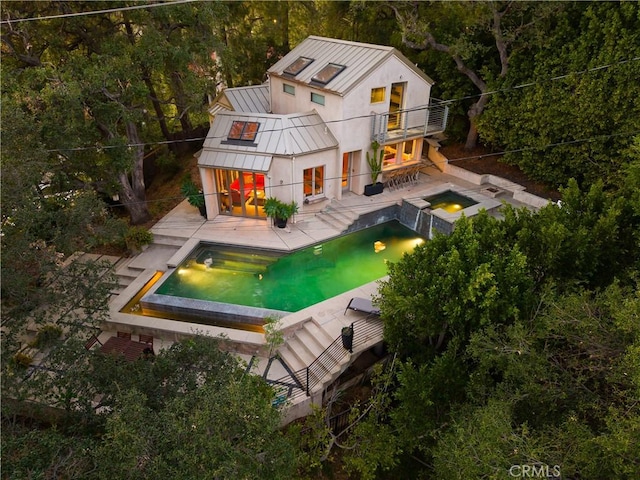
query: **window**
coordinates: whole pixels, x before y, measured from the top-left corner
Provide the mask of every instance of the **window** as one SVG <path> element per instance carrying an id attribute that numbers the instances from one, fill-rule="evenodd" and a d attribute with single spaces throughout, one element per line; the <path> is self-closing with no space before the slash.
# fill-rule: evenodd
<path id="1" fill-rule="evenodd" d="M 340 65 L 331 63 L 324 67 L 312 77 L 311 81 L 322 85 L 326 85 L 347 67 Z"/>
<path id="2" fill-rule="evenodd" d="M 324 166 L 321 166 L 313 168 L 305 169 L 303 173 L 303 177 L 304 181 L 303 184 L 304 196 L 305 198 L 321 196 L 323 194 L 324 178 Z"/>
<path id="3" fill-rule="evenodd" d="M 283 84 L 283 92 L 284 92 L 291 95 L 295 95 L 295 86 L 287 84 Z"/>
<path id="4" fill-rule="evenodd" d="M 249 141 L 253 142 L 255 140 L 259 127 L 259 123 L 255 122 L 237 121 L 233 121 L 228 135 L 227 140 L 234 140 Z"/>
<path id="5" fill-rule="evenodd" d="M 371 91 L 371 103 L 378 103 L 383 102 L 385 101 L 386 93 L 386 88 L 384 87 L 381 87 L 377 88 L 373 88 Z"/>
<path id="6" fill-rule="evenodd" d="M 312 92 L 311 95 L 311 101 L 314 103 L 321 105 L 325 105 L 325 97 L 322 95 Z"/>
<path id="7" fill-rule="evenodd" d="M 294 76 L 298 74 L 314 61 L 313 59 L 305 57 L 300 57 L 296 60 L 286 68 L 284 69 L 283 73 Z"/>
<path id="8" fill-rule="evenodd" d="M 384 147 L 383 168 L 391 167 L 413 162 L 417 160 L 416 155 L 418 147 L 417 140 L 409 140 L 398 144 L 385 145 Z"/>

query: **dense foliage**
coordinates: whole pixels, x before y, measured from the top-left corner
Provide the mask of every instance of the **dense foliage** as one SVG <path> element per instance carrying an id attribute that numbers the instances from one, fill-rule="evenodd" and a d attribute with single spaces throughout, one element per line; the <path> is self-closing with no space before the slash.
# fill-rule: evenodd
<path id="1" fill-rule="evenodd" d="M 343 447 L 339 460 L 353 478 L 507 478 L 512 465 L 543 465 L 569 479 L 638 478 L 640 442 L 640 290 L 640 162 L 638 58 L 639 6 L 632 2 L 194 2 L 25 22 L 18 19 L 140 6 L 135 2 L 3 2 L 2 7 L 2 415 L 3 478 L 289 478 L 317 476 L 337 447 Z M 114 280 L 105 263 L 68 261 L 72 253 L 124 238 L 125 226 L 113 218 L 102 201 L 117 195 L 135 224 L 150 218 L 145 198 L 144 156 L 152 153 L 178 169 L 175 158 L 198 140 L 207 121 L 207 99 L 220 87 L 261 83 L 269 66 L 309 34 L 395 45 L 437 81 L 433 93 L 450 101 L 453 119 L 450 135 L 509 151 L 505 158 L 536 177 L 564 187 L 562 202 L 534 212 L 506 207 L 500 220 L 485 215 L 459 221 L 452 236 L 439 236 L 393 266 L 379 293 L 387 342 L 395 357 L 390 370 L 376 377 L 370 400 L 355 406 L 347 439 L 333 437 L 320 410 L 300 437 L 294 428 L 282 433 L 270 390 L 209 339 L 185 341 L 151 359 L 127 364 L 83 349 L 86 339 L 105 318 Z M 42 369 L 29 369 L 31 348 L 23 349 L 27 329 L 48 356 Z M 27 412 L 49 424 L 23 423 L 25 400 L 40 399 L 59 409 Z"/>
<path id="2" fill-rule="evenodd" d="M 67 364 L 57 363 L 51 371 L 37 374 L 41 376 L 57 374 L 54 382 L 56 392 L 41 388 L 33 394 L 48 395 L 47 403 L 59 406 L 65 402 L 67 415 L 60 418 L 57 429 L 29 430 L 21 422 L 13 423 L 5 410 L 2 441 L 3 473 L 4 478 L 33 478 L 44 474 L 48 478 L 108 479 L 119 478 L 228 478 L 289 479 L 296 465 L 295 449 L 280 431 L 280 412 L 272 406 L 273 392 L 259 377 L 248 374 L 235 357 L 220 350 L 217 341 L 204 337 L 197 337 L 174 345 L 155 356 L 131 363 L 116 357 L 88 352 L 79 355 L 67 345 L 60 346 Z"/>

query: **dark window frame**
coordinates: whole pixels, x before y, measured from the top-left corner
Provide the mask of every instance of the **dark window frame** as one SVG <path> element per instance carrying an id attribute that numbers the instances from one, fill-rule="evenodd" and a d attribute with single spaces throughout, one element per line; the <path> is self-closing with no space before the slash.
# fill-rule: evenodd
<path id="1" fill-rule="evenodd" d="M 259 130 L 260 124 L 259 122 L 237 120 L 233 120 L 227 138 L 227 142 L 234 142 L 253 143 Z"/>
<path id="2" fill-rule="evenodd" d="M 338 64 L 333 63 L 329 63 L 316 73 L 311 79 L 311 84 L 326 85 L 336 78 L 340 73 L 346 69 L 346 66 Z M 325 70 L 328 70 L 325 75 L 321 76 Z"/>
<path id="3" fill-rule="evenodd" d="M 305 69 L 316 60 L 308 57 L 300 56 L 293 62 L 283 70 L 284 74 L 294 77 L 301 73 Z M 300 61 L 300 65 L 295 65 L 299 63 Z"/>

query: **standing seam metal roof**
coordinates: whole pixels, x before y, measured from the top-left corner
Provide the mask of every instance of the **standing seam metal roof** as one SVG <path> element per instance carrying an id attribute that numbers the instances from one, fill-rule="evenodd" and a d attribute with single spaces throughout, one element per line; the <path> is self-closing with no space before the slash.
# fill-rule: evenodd
<path id="1" fill-rule="evenodd" d="M 216 115 L 222 111 L 232 111 L 250 113 L 266 113 L 270 112 L 270 96 L 268 84 L 257 85 L 244 87 L 226 88 L 215 98 L 209 111 L 210 115 Z M 231 110 L 227 107 L 231 105 Z"/>
<path id="2" fill-rule="evenodd" d="M 327 90 L 343 95 L 355 86 L 383 61 L 391 56 L 395 56 L 430 84 L 436 83 L 406 58 L 403 54 L 393 47 L 354 42 L 314 36 L 310 36 L 302 42 L 269 69 L 268 73 L 293 81 L 309 84 L 320 89 Z M 319 85 L 311 83 L 311 78 L 329 63 L 344 65 L 346 68 L 325 85 Z M 295 76 L 285 74 L 284 70 L 301 56 L 315 59 L 312 63 Z"/>
<path id="3" fill-rule="evenodd" d="M 220 112 L 215 118 L 203 146 L 204 154 L 208 151 L 246 153 L 253 155 L 267 155 L 290 156 L 301 155 L 337 147 L 338 142 L 316 111 L 286 115 L 261 114 L 257 113 Z M 258 122 L 260 125 L 254 142 L 227 142 L 227 137 L 233 120 L 252 122 Z"/>

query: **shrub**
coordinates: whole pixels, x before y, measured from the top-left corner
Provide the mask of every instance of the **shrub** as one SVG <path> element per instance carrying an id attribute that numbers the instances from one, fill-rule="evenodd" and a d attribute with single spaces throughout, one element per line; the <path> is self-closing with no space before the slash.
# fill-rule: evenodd
<path id="1" fill-rule="evenodd" d="M 59 339 L 62 334 L 62 329 L 56 325 L 52 324 L 48 324 L 40 328 L 38 332 L 34 343 L 34 347 L 39 348 L 44 348 L 49 346 L 55 342 L 55 340 Z"/>
<path id="2" fill-rule="evenodd" d="M 124 237 L 127 248 L 132 251 L 136 251 L 140 250 L 142 246 L 147 245 L 153 242 L 153 234 L 146 228 L 142 226 L 131 226 L 127 231 Z"/>
<path id="3" fill-rule="evenodd" d="M 19 352 L 14 355 L 14 362 L 19 366 L 24 367 L 28 367 L 32 364 L 33 360 L 33 359 L 30 355 L 20 352 Z"/>

